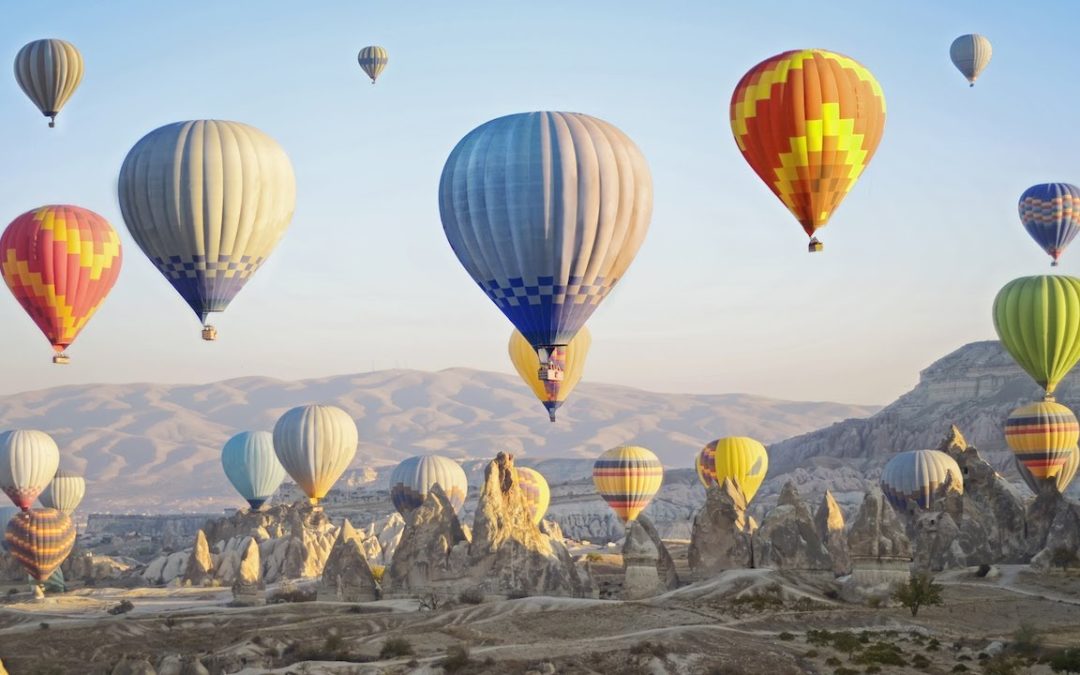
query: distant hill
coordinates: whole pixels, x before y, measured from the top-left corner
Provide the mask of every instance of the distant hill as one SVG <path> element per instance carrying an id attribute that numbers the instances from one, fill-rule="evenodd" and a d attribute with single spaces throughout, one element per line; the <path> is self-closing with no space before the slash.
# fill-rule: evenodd
<path id="1" fill-rule="evenodd" d="M 515 376 L 463 369 L 436 372 L 393 370 L 292 382 L 263 378 L 243 378 L 203 385 L 167 385 L 145 384 L 71 386 L 0 397 L 0 428 L 37 428 L 54 435 L 62 450 L 61 467 L 84 472 L 89 483 L 83 511 L 154 512 L 185 510 L 209 511 L 241 504 L 222 475 L 219 450 L 230 435 L 245 429 L 271 429 L 278 416 L 291 406 L 315 402 L 331 403 L 347 410 L 358 421 L 361 443 L 353 469 L 384 466 L 416 453 L 439 452 L 458 459 L 491 457 L 499 450 L 509 450 L 525 460 L 588 459 L 619 443 L 632 441 L 652 448 L 670 468 L 692 467 L 692 456 L 704 442 L 722 435 L 747 434 L 772 443 L 843 419 L 869 416 L 877 407 L 821 402 L 792 402 L 738 394 L 708 396 L 653 393 L 621 386 L 582 383 L 551 425 L 541 406 Z M 580 463 L 566 462 L 567 473 L 580 473 Z M 550 462 L 547 467 L 557 474 L 560 462 Z"/>

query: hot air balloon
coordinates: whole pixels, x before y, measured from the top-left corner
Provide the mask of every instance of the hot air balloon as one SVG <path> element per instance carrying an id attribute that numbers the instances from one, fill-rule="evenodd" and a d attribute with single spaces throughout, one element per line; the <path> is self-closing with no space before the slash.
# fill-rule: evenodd
<path id="1" fill-rule="evenodd" d="M 43 432 L 34 430 L 11 430 L 0 433 L 0 487 L 22 511 L 28 511 L 34 501 L 56 474 L 59 462 L 59 450 L 53 439 Z"/>
<path id="2" fill-rule="evenodd" d="M 1017 363 L 1052 397 L 1058 383 L 1073 367 L 1080 358 L 1080 279 L 1068 276 L 1051 275 L 1018 278 L 1005 285 L 996 296 L 993 306 L 994 325 L 1001 342 Z"/>
<path id="3" fill-rule="evenodd" d="M 768 456 L 765 446 L 752 438 L 739 436 L 722 438 L 709 443 L 700 451 L 696 459 L 696 467 L 699 479 L 706 488 L 722 483 L 725 478 L 732 478 L 736 480 L 748 503 L 752 500 L 764 479 L 768 468 Z"/>
<path id="4" fill-rule="evenodd" d="M 18 507 L 12 506 L 0 506 L 0 528 L 2 528 L 6 531 L 7 524 L 15 514 L 22 512 Z M 0 545 L 4 551 L 7 551 L 7 545 L 6 540 L 1 542 Z"/>
<path id="5" fill-rule="evenodd" d="M 44 39 L 31 42 L 22 47 L 16 56 L 14 67 L 16 80 L 24 92 L 45 116 L 50 118 L 49 127 L 55 127 L 55 118 L 81 82 L 84 70 L 82 57 L 73 44 L 60 39 Z"/>
<path id="6" fill-rule="evenodd" d="M 664 469 L 656 455 L 646 448 L 635 446 L 619 446 L 603 453 L 596 461 L 593 468 L 593 481 L 598 492 L 624 523 L 634 520 L 647 506 L 662 484 Z"/>
<path id="7" fill-rule="evenodd" d="M 246 431 L 235 435 L 227 441 L 222 450 L 221 460 L 225 474 L 234 487 L 249 504 L 252 510 L 258 510 L 276 491 L 285 477 L 286 473 L 275 452 L 272 433 L 263 431 L 251 432 Z"/>
<path id="8" fill-rule="evenodd" d="M 950 46 L 950 57 L 953 63 L 969 82 L 972 87 L 980 74 L 990 61 L 992 54 L 992 49 L 990 41 L 982 35 L 976 34 L 966 34 L 955 39 Z"/>
<path id="9" fill-rule="evenodd" d="M 39 500 L 43 507 L 59 510 L 70 516 L 81 502 L 85 494 L 85 479 L 79 474 L 63 470 L 58 470 L 53 478 L 39 496 Z"/>
<path id="10" fill-rule="evenodd" d="M 350 464 L 357 450 L 358 434 L 355 423 L 345 411 L 333 406 L 317 405 L 308 405 L 293 408 L 283 414 L 275 424 L 272 440 L 274 450 L 281 465 L 308 497 L 311 504 L 317 504 L 326 494 Z"/>
<path id="11" fill-rule="evenodd" d="M 0 270 L 11 292 L 44 334 L 55 351 L 54 363 L 67 363 L 69 359 L 64 350 L 69 346 L 103 302 L 118 277 L 122 260 L 121 246 L 118 234 L 103 217 L 89 210 L 70 205 L 49 205 L 24 213 L 9 224 L 0 239 Z"/>
<path id="12" fill-rule="evenodd" d="M 1021 195 L 1018 206 L 1020 219 L 1027 232 L 1035 241 L 1052 259 L 1051 266 L 1057 266 L 1059 258 L 1080 229 L 1080 189 L 1073 185 L 1064 183 L 1046 183 L 1030 187 Z"/>
<path id="13" fill-rule="evenodd" d="M 1011 413 L 1004 425 L 1005 439 L 1017 458 L 1033 476 L 1039 479 L 1052 478 L 1062 471 L 1080 439 L 1080 424 L 1071 410 L 1065 406 L 1052 401 L 1041 401 L 1020 407 Z"/>
<path id="14" fill-rule="evenodd" d="M 882 89 L 868 69 L 849 57 L 819 49 L 786 51 L 759 63 L 743 76 L 732 93 L 730 119 L 734 137 L 746 161 L 773 193 L 785 204 L 810 238 L 809 252 L 820 251 L 823 246 L 814 233 L 826 224 L 872 158 L 884 131 L 886 108 Z"/>
<path id="15" fill-rule="evenodd" d="M 455 512 L 459 511 L 465 502 L 468 491 L 467 477 L 461 466 L 453 460 L 437 455 L 423 455 L 408 458 L 397 465 L 391 474 L 390 481 L 391 499 L 394 506 L 403 516 L 422 505 L 433 486 L 438 484 L 449 500 Z"/>
<path id="16" fill-rule="evenodd" d="M 509 352 L 512 363 L 520 376 L 546 408 L 551 422 L 556 422 L 556 412 L 569 396 L 580 380 L 583 373 L 585 361 L 591 344 L 591 336 L 587 327 L 583 326 L 576 336 L 568 344 L 565 351 L 564 377 L 560 380 L 542 380 L 540 374 L 542 368 L 536 351 L 519 331 L 515 330 L 510 337 Z"/>
<path id="17" fill-rule="evenodd" d="M 295 204 L 295 182 L 292 167 L 283 149 L 271 137 L 246 124 L 211 119 L 172 123 L 146 134 L 127 154 L 119 175 L 118 194 L 122 215 L 135 242 L 204 323 L 203 339 L 215 340 L 217 331 L 206 322 L 210 313 L 224 311 L 243 286 L 267 259 L 290 224 Z"/>
<path id="18" fill-rule="evenodd" d="M 69 516 L 58 510 L 45 508 L 21 512 L 13 517 L 7 524 L 5 538 L 8 549 L 12 556 L 20 562 L 33 579 L 43 583 L 60 566 L 70 553 L 74 544 L 76 535 L 74 524 Z"/>
<path id="19" fill-rule="evenodd" d="M 358 63 L 364 71 L 371 79 L 372 86 L 376 83 L 376 80 L 388 63 L 388 53 L 386 49 L 380 46 L 368 46 L 361 49 L 358 54 Z"/>
<path id="20" fill-rule="evenodd" d="M 566 347 L 629 267 L 645 236 L 652 213 L 652 182 L 644 157 L 628 137 L 609 123 L 580 113 L 538 112 L 510 115 L 487 122 L 466 135 L 453 150 L 444 166 L 439 187 L 440 217 L 450 245 L 467 272 L 536 350 L 542 365 L 540 380 L 564 380 Z"/>
<path id="21" fill-rule="evenodd" d="M 907 507 L 908 500 L 914 501 L 921 509 L 929 509 L 934 505 L 939 487 L 945 483 L 949 475 L 953 491 L 963 493 L 963 477 L 959 466 L 953 458 L 944 452 L 933 450 L 913 450 L 896 454 L 887 462 L 880 479 L 881 489 L 888 500 L 896 510 L 903 512 Z"/>
<path id="22" fill-rule="evenodd" d="M 1080 464 L 1080 449 L 1073 447 L 1067 456 L 1059 471 L 1052 478 L 1059 493 L 1064 493 L 1075 477 Z M 1040 492 L 1040 484 L 1044 479 L 1037 478 L 1025 465 L 1018 456 L 1014 456 L 1014 461 L 1019 474 L 1031 491 L 1037 494 Z"/>
<path id="23" fill-rule="evenodd" d="M 545 478 L 536 470 L 526 467 L 517 467 L 517 471 L 520 487 L 525 496 L 534 523 L 538 525 L 542 521 L 550 503 L 550 488 Z"/>

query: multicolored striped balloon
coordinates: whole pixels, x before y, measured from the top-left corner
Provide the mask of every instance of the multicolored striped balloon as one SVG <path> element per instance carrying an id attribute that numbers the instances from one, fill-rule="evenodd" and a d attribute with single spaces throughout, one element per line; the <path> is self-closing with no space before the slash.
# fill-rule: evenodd
<path id="1" fill-rule="evenodd" d="M 22 511 L 27 511 L 56 474 L 59 463 L 59 450 L 54 440 L 46 433 L 35 430 L 10 430 L 0 433 L 0 488 Z"/>
<path id="2" fill-rule="evenodd" d="M 746 499 L 747 503 L 751 501 L 765 478 L 768 467 L 768 457 L 766 447 L 757 440 L 747 437 L 737 436 L 718 439 L 709 443 L 698 453 L 695 463 L 699 479 L 706 488 L 722 483 L 728 477 L 736 480 Z"/>
<path id="3" fill-rule="evenodd" d="M 360 66 L 371 79 L 372 86 L 378 77 L 385 68 L 388 63 L 388 53 L 386 49 L 380 46 L 368 46 L 361 49 L 358 54 L 358 62 Z"/>
<path id="4" fill-rule="evenodd" d="M 1065 406 L 1053 401 L 1045 400 L 1020 407 L 1012 412 L 1004 424 L 1005 439 L 1017 458 L 1035 478 L 1042 479 L 1054 477 L 1062 471 L 1069 457 L 1080 439 L 1080 424 L 1072 411 Z"/>
<path id="5" fill-rule="evenodd" d="M 884 468 L 880 480 L 881 489 L 888 500 L 896 510 L 902 512 L 906 510 L 908 500 L 915 501 L 921 509 L 930 509 L 935 503 L 938 488 L 946 482 L 947 478 L 951 473 L 951 483 L 955 490 L 963 493 L 963 475 L 956 461 L 946 453 L 935 450 L 913 450 L 899 453 L 891 458 Z"/>
<path id="6" fill-rule="evenodd" d="M 820 49 L 805 49 L 785 52 L 766 59 L 749 70 L 737 84 L 730 102 L 730 123 L 740 151 L 758 176 L 791 212 L 811 239 L 810 252 L 822 250 L 814 232 L 825 226 L 874 155 L 884 131 L 886 108 L 882 88 L 867 68 L 847 56 Z"/>
<path id="7" fill-rule="evenodd" d="M 1075 365 L 1080 358 L 1080 278 L 1062 275 L 1040 275 L 1014 279 L 1003 287 L 995 298 L 992 311 L 994 326 L 1002 344 L 1018 364 L 1050 395 L 1054 394 L 1057 384 Z"/>
<path id="8" fill-rule="evenodd" d="M 76 532 L 73 522 L 69 516 L 55 509 L 37 509 L 16 514 L 7 524 L 5 538 L 10 554 L 18 560 L 35 580 L 43 582 L 60 566 L 70 553 L 75 542 Z"/>
<path id="9" fill-rule="evenodd" d="M 1080 448 L 1074 447 L 1068 454 L 1066 459 L 1061 468 L 1053 478 L 1054 483 L 1059 493 L 1064 493 L 1075 477 L 1080 466 Z M 1019 458 L 1014 456 L 1015 465 L 1022 479 L 1032 492 L 1039 494 L 1041 480 L 1035 477 Z"/>
<path id="10" fill-rule="evenodd" d="M 565 348 L 565 362 L 562 380 L 542 380 L 539 375 L 541 365 L 536 349 L 516 330 L 512 333 L 508 347 L 511 360 L 519 375 L 546 408 L 551 422 L 556 422 L 556 412 L 570 395 L 582 377 L 586 358 L 591 345 L 591 335 L 587 326 L 583 327 Z"/>
<path id="11" fill-rule="evenodd" d="M 539 524 L 545 515 L 550 503 L 550 488 L 545 478 L 536 470 L 526 467 L 517 467 L 519 486 L 524 494 L 534 523 Z"/>
<path id="12" fill-rule="evenodd" d="M 63 352 L 74 340 L 100 306 L 115 283 L 121 269 L 122 253 L 118 234 L 104 218 L 90 210 L 70 205 L 47 205 L 22 214 L 9 225 L 0 238 L 0 270 L 9 289 L 48 340 L 59 357 L 53 360 L 59 363 L 67 362 Z"/>
<path id="13" fill-rule="evenodd" d="M 45 507 L 59 510 L 70 516 L 81 502 L 85 494 L 85 478 L 79 474 L 61 469 L 57 471 L 53 478 L 39 496 L 40 503 Z"/>
<path id="14" fill-rule="evenodd" d="M 413 456 L 398 464 L 391 474 L 390 481 L 391 499 L 394 506 L 403 516 L 422 505 L 431 489 L 438 484 L 449 500 L 455 512 L 459 511 L 467 498 L 468 490 L 467 476 L 461 466 L 454 460 L 436 455 Z"/>
<path id="15" fill-rule="evenodd" d="M 663 479 L 664 469 L 656 455 L 646 448 L 635 446 L 619 446 L 603 453 L 594 463 L 593 472 L 594 484 L 598 492 L 624 523 L 635 519 L 649 503 L 661 486 Z"/>
<path id="16" fill-rule="evenodd" d="M 1030 187 L 1020 197 L 1018 207 L 1020 219 L 1025 229 L 1032 238 L 1052 259 L 1051 266 L 1057 266 L 1061 255 L 1080 229 L 1080 188 L 1066 183 L 1046 183 Z"/>

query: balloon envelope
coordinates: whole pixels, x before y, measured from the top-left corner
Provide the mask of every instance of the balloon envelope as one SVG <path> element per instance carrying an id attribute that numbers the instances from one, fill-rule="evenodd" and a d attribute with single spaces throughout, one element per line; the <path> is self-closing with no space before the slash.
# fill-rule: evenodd
<path id="1" fill-rule="evenodd" d="M 968 34 L 957 37 L 950 46 L 950 58 L 956 67 L 973 86 L 975 81 L 990 61 L 992 54 L 992 49 L 990 41 L 982 35 L 976 34 Z"/>
<path id="2" fill-rule="evenodd" d="M 355 455 L 358 443 L 358 433 L 354 420 L 343 410 L 334 406 L 316 405 L 295 407 L 283 414 L 276 423 L 273 432 L 273 446 L 278 459 L 286 471 L 314 504 L 324 497 L 336 481 L 347 468 Z"/>
<path id="3" fill-rule="evenodd" d="M 929 509 L 934 505 L 939 487 L 944 484 L 949 476 L 954 490 L 963 493 L 963 475 L 956 461 L 946 453 L 934 450 L 913 450 L 895 454 L 885 466 L 880 479 L 881 488 L 886 497 L 896 510 L 902 512 L 906 510 L 908 500 L 916 502 L 921 509 Z"/>
<path id="4" fill-rule="evenodd" d="M 1006 440 L 1016 457 L 1034 477 L 1041 479 L 1054 477 L 1062 471 L 1080 439 L 1080 424 L 1071 410 L 1065 406 L 1052 401 L 1040 401 L 1015 409 L 1005 422 L 1004 431 Z"/>
<path id="5" fill-rule="evenodd" d="M 62 512 L 54 509 L 37 509 L 18 513 L 8 522 L 5 533 L 5 538 L 9 551 L 24 567 L 32 578 L 40 582 L 45 580 L 60 566 L 70 553 L 75 541 L 76 531 L 71 518 Z"/>
<path id="6" fill-rule="evenodd" d="M 276 491 L 287 474 L 275 453 L 272 433 L 264 431 L 250 432 L 246 431 L 235 435 L 227 441 L 223 447 L 221 457 L 224 473 L 236 490 L 249 504 L 253 510 L 259 509 Z"/>
<path id="7" fill-rule="evenodd" d="M 456 256 L 476 283 L 535 348 L 567 345 L 626 271 L 644 240 L 652 210 L 652 181 L 643 155 L 627 136 L 607 122 L 580 113 L 538 112 L 510 115 L 487 122 L 466 135 L 453 150 L 444 166 L 439 187 L 439 208 L 444 231 Z"/>
<path id="8" fill-rule="evenodd" d="M 545 478 L 536 470 L 526 467 L 517 467 L 520 488 L 524 493 L 534 524 L 540 524 L 550 504 L 550 488 Z"/>
<path id="9" fill-rule="evenodd" d="M 246 124 L 212 119 L 172 123 L 154 130 L 139 140 L 126 156 L 119 176 L 118 195 L 124 220 L 135 242 L 204 323 L 211 312 L 222 312 L 270 255 L 290 223 L 295 205 L 295 181 L 290 161 L 282 148 L 270 136 Z"/>
<path id="10" fill-rule="evenodd" d="M 369 46 L 361 49 L 358 55 L 358 63 L 374 84 L 378 77 L 385 68 L 388 63 L 388 53 L 385 48 L 378 46 Z"/>
<path id="11" fill-rule="evenodd" d="M 598 492 L 624 523 L 634 520 L 647 506 L 662 484 L 663 476 L 663 467 L 656 455 L 646 448 L 635 446 L 621 446 L 606 451 L 594 462 L 593 473 L 594 484 Z"/>
<path id="12" fill-rule="evenodd" d="M 29 510 L 34 501 L 56 474 L 59 462 L 59 450 L 54 440 L 44 432 L 33 430 L 11 430 L 0 433 L 0 487 L 22 511 Z"/>
<path id="13" fill-rule="evenodd" d="M 468 488 L 467 477 L 460 464 L 450 459 L 436 455 L 423 455 L 408 458 L 397 465 L 390 476 L 391 501 L 400 514 L 406 515 L 422 504 L 433 487 L 438 484 L 449 500 L 455 512 L 459 511 L 467 498 Z"/>
<path id="14" fill-rule="evenodd" d="M 1042 275 L 1015 279 L 1004 286 L 996 296 L 993 306 L 994 325 L 1001 342 L 1014 359 L 1049 395 L 1053 394 L 1058 383 L 1073 367 L 1080 358 L 1080 279 L 1061 275 Z"/>
<path id="15" fill-rule="evenodd" d="M 1067 455 L 1066 459 L 1061 468 L 1052 479 L 1059 493 L 1064 493 L 1075 477 L 1080 464 L 1080 449 L 1074 446 Z M 1014 457 L 1016 467 L 1022 479 L 1032 492 L 1036 494 L 1040 493 L 1040 485 L 1045 479 L 1037 478 L 1025 465 L 1019 457 Z"/>
<path id="16" fill-rule="evenodd" d="M 1018 207 L 1020 219 L 1027 232 L 1052 259 L 1052 265 L 1056 265 L 1061 254 L 1080 230 L 1080 189 L 1073 185 L 1064 183 L 1046 183 L 1030 187 L 1021 195 Z"/>
<path id="17" fill-rule="evenodd" d="M 78 50 L 71 43 L 57 39 L 34 40 L 22 47 L 16 56 L 14 67 L 15 76 L 19 86 L 41 112 L 50 119 L 49 127 L 54 126 L 55 118 L 80 84 L 84 70 L 83 60 Z"/>
<path id="18" fill-rule="evenodd" d="M 85 479 L 79 474 L 63 470 L 58 470 L 53 478 L 39 496 L 40 503 L 45 507 L 59 510 L 70 516 L 81 502 L 85 494 Z"/>
<path id="19" fill-rule="evenodd" d="M 560 380 L 541 380 L 539 376 L 541 365 L 536 349 L 516 330 L 512 333 L 508 347 L 511 360 L 520 377 L 526 383 L 548 411 L 550 420 L 555 421 L 556 412 L 570 395 L 582 377 L 586 358 L 591 345 L 591 335 L 586 325 L 584 326 L 566 347 L 565 354 L 564 378 Z"/>
<path id="20" fill-rule="evenodd" d="M 847 56 L 819 49 L 806 49 L 784 52 L 759 63 L 744 75 L 733 92 L 730 108 L 731 127 L 740 151 L 753 170 L 791 212 L 809 236 L 825 225 L 871 160 L 883 135 L 886 109 L 882 88 L 867 68 Z"/>
<path id="21" fill-rule="evenodd" d="M 26 212 L 10 223 L 0 238 L 0 270 L 9 289 L 58 353 L 70 345 L 99 307 L 115 283 L 120 271 L 122 255 L 118 234 L 103 217 L 89 210 L 70 205 L 48 205 Z"/>
<path id="22" fill-rule="evenodd" d="M 764 445 L 752 438 L 739 436 L 717 439 L 706 445 L 699 453 L 696 460 L 696 467 L 699 479 L 706 488 L 722 483 L 725 478 L 732 478 L 736 480 L 748 503 L 753 499 L 766 475 L 768 467 L 768 454 Z"/>

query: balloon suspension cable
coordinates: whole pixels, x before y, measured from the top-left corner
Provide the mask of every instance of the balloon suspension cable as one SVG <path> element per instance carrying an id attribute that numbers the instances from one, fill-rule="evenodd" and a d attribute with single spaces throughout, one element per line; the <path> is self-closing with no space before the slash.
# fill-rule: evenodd
<path id="1" fill-rule="evenodd" d="M 55 116 L 51 116 L 48 125 L 49 128 L 55 128 Z"/>

